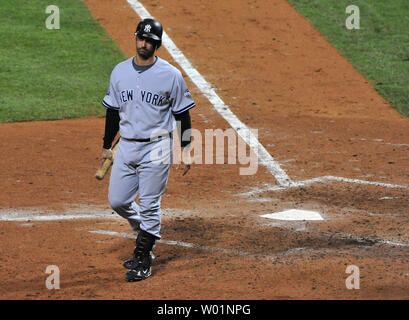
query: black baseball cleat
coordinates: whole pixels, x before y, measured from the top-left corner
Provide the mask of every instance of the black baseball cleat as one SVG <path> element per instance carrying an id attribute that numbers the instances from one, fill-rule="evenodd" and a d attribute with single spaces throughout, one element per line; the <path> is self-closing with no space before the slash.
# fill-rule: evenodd
<path id="1" fill-rule="evenodd" d="M 136 269 L 132 269 L 127 272 L 125 276 L 126 280 L 129 282 L 134 282 L 143 280 L 151 276 L 152 272 L 150 265 L 149 267 L 145 269 L 141 267 Z"/>
<path id="2" fill-rule="evenodd" d="M 132 258 L 131 258 L 127 260 L 123 263 L 123 267 L 125 267 L 127 269 L 132 269 L 136 268 L 137 264 L 137 263 L 134 258 L 133 256 Z"/>
<path id="3" fill-rule="evenodd" d="M 126 273 L 125 278 L 127 282 L 139 281 L 143 280 L 151 276 L 152 272 L 151 266 L 152 264 L 152 256 L 151 251 L 154 246 L 156 238 L 152 235 L 143 230 L 141 230 L 138 235 L 134 251 L 133 258 L 130 259 L 124 262 L 124 267 L 130 270 Z"/>
<path id="4" fill-rule="evenodd" d="M 127 260 L 123 263 L 123 267 L 125 267 L 127 269 L 134 269 L 136 268 L 138 264 L 134 257 L 133 255 L 133 257 Z M 155 258 L 155 256 L 152 251 L 150 253 L 152 262 Z"/>

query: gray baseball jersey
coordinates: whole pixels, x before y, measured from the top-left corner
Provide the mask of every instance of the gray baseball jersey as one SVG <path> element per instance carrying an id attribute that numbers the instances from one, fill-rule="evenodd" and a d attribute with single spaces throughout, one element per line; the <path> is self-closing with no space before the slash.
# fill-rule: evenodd
<path id="1" fill-rule="evenodd" d="M 158 57 L 153 65 L 147 70 L 139 73 L 134 66 L 132 57 L 118 64 L 113 70 L 111 74 L 109 88 L 104 98 L 102 103 L 105 107 L 119 110 L 120 122 L 120 136 L 129 139 L 144 139 L 155 136 L 155 132 L 172 132 L 175 128 L 175 122 L 172 114 L 178 114 L 193 108 L 195 104 L 180 71 L 164 60 Z"/>
<path id="2" fill-rule="evenodd" d="M 142 229 L 160 239 L 161 225 L 161 196 L 165 190 L 168 179 L 172 158 L 173 139 L 171 134 L 167 138 L 148 141 L 139 141 L 143 139 L 147 139 L 172 132 L 175 127 L 175 122 L 172 114 L 179 114 L 193 108 L 195 104 L 180 71 L 158 56 L 154 64 L 144 67 L 135 65 L 132 58 L 126 60 L 115 67 L 111 75 L 109 89 L 102 102 L 105 107 L 119 111 L 120 120 L 119 127 L 121 138 L 112 169 L 108 196 L 111 207 L 120 215 L 128 220 L 134 230 Z M 139 194 L 139 206 L 134 200 Z"/>

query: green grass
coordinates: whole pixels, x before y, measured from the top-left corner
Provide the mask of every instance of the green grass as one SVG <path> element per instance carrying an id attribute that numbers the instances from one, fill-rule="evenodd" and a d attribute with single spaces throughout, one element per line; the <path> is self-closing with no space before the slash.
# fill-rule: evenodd
<path id="1" fill-rule="evenodd" d="M 119 48 L 110 38 L 105 31 L 92 17 L 85 3 L 80 0 L 55 0 L 51 2 L 42 0 L 2 0 L 0 11 L 0 122 L 59 119 L 82 117 L 95 115 L 100 116 L 105 113 L 105 109 L 100 103 L 108 87 L 110 73 L 115 65 L 126 57 Z M 45 14 L 45 8 L 52 3 L 60 8 L 60 30 L 50 30 L 45 27 L 46 18 L 51 14 Z"/>
<path id="2" fill-rule="evenodd" d="M 342 55 L 348 59 L 357 70 L 373 84 L 378 92 L 385 98 L 403 115 L 409 116 L 409 0 L 391 0 L 385 1 L 377 0 L 287 0 L 317 28 L 337 49 Z M 345 21 L 350 14 L 346 14 L 346 7 L 353 4 L 360 8 L 360 29 L 348 30 L 345 25 Z"/>

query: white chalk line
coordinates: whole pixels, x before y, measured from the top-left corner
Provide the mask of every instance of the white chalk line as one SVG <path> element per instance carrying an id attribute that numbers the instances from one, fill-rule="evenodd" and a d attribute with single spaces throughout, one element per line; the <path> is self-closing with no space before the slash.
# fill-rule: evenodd
<path id="1" fill-rule="evenodd" d="M 101 213 L 91 214 L 79 214 L 73 215 L 69 214 L 55 215 L 46 215 L 39 213 L 27 214 L 23 216 L 16 209 L 11 212 L 6 210 L 0 210 L 0 221 L 28 222 L 29 221 L 52 221 L 65 220 L 88 219 L 123 219 L 115 214 L 105 214 Z M 256 257 L 273 258 L 298 253 L 319 253 L 331 251 L 332 249 L 328 248 L 322 249 L 300 248 L 295 248 L 269 255 L 253 253 L 238 249 L 229 249 L 205 246 L 185 242 L 161 239 L 157 241 L 161 243 L 189 248 L 205 250 L 205 251 L 218 252 L 226 254 L 231 254 L 241 256 L 249 256 Z M 328 234 L 330 237 L 344 239 L 354 239 L 362 242 L 367 241 L 392 246 L 405 247 L 409 247 L 409 243 L 393 241 L 374 237 L 359 237 L 354 235 L 337 233 L 335 234 Z M 133 239 L 137 238 L 135 234 L 100 230 L 90 231 L 92 233 L 119 236 Z"/>
<path id="2" fill-rule="evenodd" d="M 255 258 L 274 259 L 286 256 L 309 254 L 321 254 L 325 253 L 338 252 L 346 249 L 334 248 L 323 248 L 317 249 L 302 247 L 290 249 L 272 254 L 268 254 L 254 253 L 239 249 L 230 249 L 206 246 L 179 241 L 161 239 L 156 241 L 163 244 L 212 252 L 220 253 L 230 255 L 251 257 Z M 373 244 L 378 243 L 376 244 L 386 245 L 394 247 L 409 247 L 409 243 L 403 243 L 385 240 L 377 238 L 364 238 L 351 235 L 346 235 L 346 239 L 355 239 L 358 243 L 362 241 L 362 244 L 350 245 L 353 247 L 372 247 L 367 243 Z M 134 239 L 138 236 L 134 234 L 103 230 L 88 231 L 94 234 L 106 235 Z M 345 240 L 345 235 L 339 239 L 341 240 Z"/>
<path id="3" fill-rule="evenodd" d="M 99 207 L 97 206 L 91 206 L 87 208 L 83 205 L 78 207 L 76 205 L 60 214 L 52 214 L 52 210 L 24 209 L 0 209 L 0 221 L 13 221 L 17 222 L 22 221 L 51 221 L 66 220 L 89 219 L 112 219 L 123 220 L 123 218 L 117 214 L 112 212 L 112 210 L 108 209 L 104 206 Z M 167 208 L 162 210 L 162 216 L 166 218 L 190 216 L 195 212 L 191 210 L 186 210 Z M 85 212 L 87 212 L 94 212 L 91 214 Z"/>
<path id="4" fill-rule="evenodd" d="M 386 244 L 392 246 L 398 246 L 405 247 L 409 247 L 409 243 L 402 243 L 393 241 L 385 240 L 379 240 L 379 243 Z"/>
<path id="5" fill-rule="evenodd" d="M 272 187 L 267 191 L 277 191 L 286 190 L 286 188 L 290 188 L 303 186 L 319 182 L 330 181 L 340 181 L 348 183 L 355 183 L 367 185 L 374 185 L 387 188 L 404 188 L 409 189 L 409 186 L 404 186 L 393 184 L 360 180 L 329 176 L 316 178 L 303 181 L 294 182 L 281 167 L 278 161 L 275 160 L 259 141 L 250 129 L 242 122 L 236 116 L 218 95 L 212 87 L 198 71 L 194 68 L 190 62 L 170 38 L 164 30 L 163 35 L 163 45 L 167 50 L 175 61 L 180 65 L 193 82 L 214 107 L 219 114 L 226 120 L 237 133 L 250 147 L 257 156 L 260 164 L 266 167 L 268 171 L 272 174 L 279 184 L 279 186 Z M 132 8 L 142 19 L 146 18 L 153 17 L 142 4 L 137 0 L 127 0 L 129 4 Z"/>
<path id="6" fill-rule="evenodd" d="M 54 221 L 65 220 L 88 219 L 113 219 L 122 220 L 123 218 L 116 214 L 101 213 L 91 214 L 74 214 L 76 215 L 68 214 L 57 215 L 41 214 L 40 212 L 34 213 L 28 213 L 25 211 L 14 210 L 10 211 L 6 210 L 0 210 L 0 221 L 28 222 L 33 221 Z M 228 254 L 255 256 L 265 256 L 265 255 L 250 253 L 240 250 L 207 247 L 189 243 L 176 241 L 164 240 L 159 240 L 159 242 L 171 245 L 176 245 L 184 247 L 201 249 L 209 251 L 220 252 Z M 370 241 L 372 241 L 393 246 L 398 246 L 409 247 L 409 243 L 401 243 L 377 238 L 373 239 L 371 237 Z M 135 238 L 135 234 L 113 232 L 107 231 L 100 230 L 91 232 L 111 235 L 117 235 L 130 238 Z M 345 238 L 363 239 L 356 236 L 337 233 Z M 307 248 L 299 248 L 285 251 L 285 252 L 300 251 Z M 169 209 L 168 211 L 171 213 L 175 210 Z M 284 255 L 280 253 L 273 256 Z M 22 215 L 23 212 L 26 215 Z"/>
<path id="7" fill-rule="evenodd" d="M 335 238 L 333 239 L 344 240 L 353 240 L 357 241 L 357 242 L 378 244 L 391 246 L 393 247 L 397 246 L 398 247 L 408 247 L 409 249 L 409 243 L 405 242 L 401 242 L 384 239 L 374 236 L 358 236 L 350 234 L 343 233 L 337 232 L 334 233 L 324 232 L 323 235 L 326 235 L 330 237 L 330 239 Z"/>
<path id="8" fill-rule="evenodd" d="M 232 254 L 242 256 L 247 256 L 251 255 L 256 256 L 261 256 L 261 255 L 249 253 L 245 251 L 236 249 L 229 249 L 213 247 L 206 246 L 190 243 L 178 241 L 161 239 L 156 241 L 156 242 L 165 244 L 170 245 L 183 247 L 188 248 L 204 250 L 206 251 L 219 252 L 227 254 Z M 133 239 L 136 239 L 137 235 L 130 233 L 124 233 L 111 231 L 101 230 L 88 231 L 95 234 L 115 236 Z"/>
<path id="9" fill-rule="evenodd" d="M 377 139 L 359 138 L 350 138 L 350 140 L 355 140 L 371 142 L 379 143 L 384 145 L 388 145 L 398 147 L 409 147 L 409 144 L 401 143 L 396 143 L 384 142 L 384 140 L 382 139 Z"/>
<path id="10" fill-rule="evenodd" d="M 160 239 L 155 242 L 162 243 L 168 245 L 176 246 L 213 252 L 221 253 L 229 255 L 244 256 L 259 258 L 273 259 L 284 256 L 291 255 L 310 253 L 322 253 L 322 249 L 300 248 L 294 248 L 273 254 L 269 255 L 249 252 L 243 250 L 237 249 L 230 249 L 214 247 L 206 246 L 190 243 L 178 241 Z M 135 234 L 118 232 L 103 230 L 88 231 L 94 234 L 108 235 L 127 238 L 132 239 L 136 239 L 137 236 Z M 326 250 L 331 251 L 332 249 Z"/>
<path id="11" fill-rule="evenodd" d="M 65 220 L 88 219 L 118 219 L 116 215 L 106 214 L 107 215 L 95 214 L 89 214 L 67 215 L 34 215 L 18 216 L 14 215 L 2 214 L 0 217 L 0 221 L 16 221 L 14 222 L 23 221 L 54 221 Z"/>
<path id="12" fill-rule="evenodd" d="M 162 38 L 163 45 L 167 50 L 175 61 L 177 62 L 190 78 L 195 85 L 214 107 L 219 114 L 226 120 L 237 133 L 249 146 L 257 156 L 259 160 L 259 163 L 266 167 L 268 171 L 272 174 L 280 185 L 285 186 L 291 185 L 292 181 L 280 165 L 269 153 L 259 141 L 252 131 L 242 122 L 236 116 L 218 95 L 212 87 L 198 71 L 194 68 L 190 62 L 170 38 L 164 30 Z M 140 2 L 136 0 L 127 0 L 129 4 L 142 19 L 152 17 L 152 16 Z"/>
<path id="13" fill-rule="evenodd" d="M 333 176 L 322 176 L 324 177 L 319 177 L 305 180 L 296 182 L 293 182 L 290 186 L 286 186 L 268 185 L 262 188 L 255 188 L 247 192 L 238 194 L 240 196 L 245 196 L 247 197 L 266 192 L 278 192 L 285 191 L 292 188 L 297 188 L 307 186 L 316 183 L 321 183 L 333 181 L 349 183 L 365 185 L 375 186 L 394 189 L 408 189 L 409 191 L 409 186 L 405 185 L 393 184 L 380 182 L 346 178 Z"/>

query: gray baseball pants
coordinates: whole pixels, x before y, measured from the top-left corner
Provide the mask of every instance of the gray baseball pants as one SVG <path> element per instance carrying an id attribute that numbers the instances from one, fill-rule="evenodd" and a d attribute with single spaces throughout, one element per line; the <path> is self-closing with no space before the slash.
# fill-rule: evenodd
<path id="1" fill-rule="evenodd" d="M 111 173 L 108 196 L 109 202 L 114 211 L 127 220 L 135 231 L 142 229 L 160 239 L 161 219 L 161 197 L 166 188 L 172 160 L 172 155 L 173 139 L 170 137 L 155 141 L 145 142 L 140 142 L 132 140 L 120 139 Z M 139 205 L 134 201 L 139 194 Z"/>

